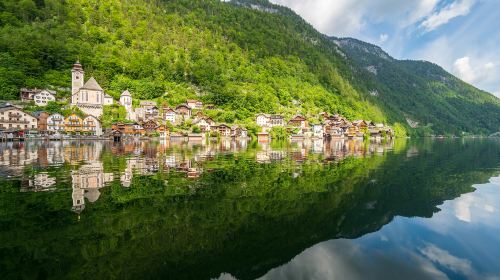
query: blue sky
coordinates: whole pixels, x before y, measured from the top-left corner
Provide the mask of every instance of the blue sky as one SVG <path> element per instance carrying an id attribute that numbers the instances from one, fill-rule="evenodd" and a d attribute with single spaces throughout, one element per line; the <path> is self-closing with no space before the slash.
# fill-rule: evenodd
<path id="1" fill-rule="evenodd" d="M 343 37 L 354 37 L 380 46 L 395 58 L 404 59 L 427 60 L 438 64 L 453 74 L 479 88 L 491 92 L 500 98 L 500 1 L 495 0 L 336 0 L 270 0 L 275 3 L 290 7 L 321 32 L 328 35 Z"/>

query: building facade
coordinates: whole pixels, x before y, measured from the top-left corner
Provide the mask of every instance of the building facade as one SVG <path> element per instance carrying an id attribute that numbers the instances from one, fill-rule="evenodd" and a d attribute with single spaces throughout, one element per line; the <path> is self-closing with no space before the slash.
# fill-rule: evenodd
<path id="1" fill-rule="evenodd" d="M 48 115 L 47 122 L 47 130 L 50 132 L 60 132 L 64 131 L 65 127 L 64 122 L 64 117 L 60 114 L 56 113 L 49 116 Z"/>
<path id="2" fill-rule="evenodd" d="M 27 113 L 16 107 L 9 104 L 4 105 L 0 106 L 0 130 L 24 130 L 37 129 L 38 122 L 37 118 Z"/>
<path id="3" fill-rule="evenodd" d="M 84 83 L 84 71 L 81 64 L 78 62 L 76 62 L 73 67 L 72 72 L 72 90 L 71 105 L 76 106 L 84 112 L 85 114 L 94 116 L 99 118 L 103 113 L 103 106 L 113 104 L 113 100 L 112 97 L 104 93 L 103 89 L 92 76 L 88 81 Z"/>
<path id="4" fill-rule="evenodd" d="M 33 99 L 35 103 L 35 105 L 40 106 L 46 106 L 51 100 L 52 102 L 56 101 L 55 93 L 56 92 L 47 90 L 43 90 L 33 95 Z"/>

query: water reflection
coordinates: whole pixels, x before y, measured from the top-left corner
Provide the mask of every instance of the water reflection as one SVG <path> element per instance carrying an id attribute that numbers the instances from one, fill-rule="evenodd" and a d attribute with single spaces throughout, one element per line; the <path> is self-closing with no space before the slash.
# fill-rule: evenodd
<path id="1" fill-rule="evenodd" d="M 189 142 L 179 141 L 145 142 L 133 141 L 122 143 L 113 143 L 102 141 L 82 141 L 7 143 L 0 146 L 0 172 L 11 178 L 18 178 L 21 182 L 21 192 L 55 191 L 57 180 L 67 180 L 62 174 L 54 175 L 44 170 L 49 167 L 66 165 L 70 166 L 73 205 L 72 210 L 77 213 L 81 213 L 85 208 L 85 199 L 92 204 L 100 198 L 100 190 L 119 177 L 122 187 L 130 187 L 134 176 L 152 176 L 160 171 L 167 172 L 175 171 L 184 173 L 187 178 L 197 179 L 204 173 L 203 162 L 214 160 L 218 156 L 226 154 L 235 154 L 248 151 L 249 140 L 226 140 L 218 142 L 194 141 Z M 307 161 L 310 154 L 320 155 L 323 162 L 339 161 L 347 157 L 363 157 L 383 153 L 392 149 L 394 145 L 393 140 L 372 142 L 367 143 L 360 140 L 336 140 L 326 141 L 315 139 L 316 140 L 295 141 L 291 143 L 251 143 L 255 146 L 250 150 L 255 153 L 255 160 L 259 163 L 267 163 L 283 161 L 289 159 L 299 163 Z M 109 150 L 114 157 L 126 157 L 124 170 L 118 170 L 118 174 L 114 174 L 113 170 L 105 171 L 102 155 L 105 150 Z M 294 173 L 295 178 L 300 174 Z M 33 170 L 28 169 L 33 166 Z"/>
<path id="2" fill-rule="evenodd" d="M 440 211 L 431 219 L 416 218 L 412 219 L 400 217 L 395 221 L 377 232 L 368 234 L 358 239 L 351 240 L 345 239 L 331 240 L 320 243 L 303 251 L 288 263 L 270 270 L 259 279 L 454 279 L 500 279 L 500 270 L 498 266 L 500 239 L 497 235 L 500 231 L 497 212 L 500 207 L 500 177 L 493 177 L 488 184 L 476 185 L 478 192 L 464 194 L 454 201 L 448 201 L 439 207 Z M 222 278 L 231 278 L 226 274 Z"/>
<path id="3" fill-rule="evenodd" d="M 492 250 L 498 247 L 500 230 L 494 219 L 500 202 L 495 199 L 500 192 L 492 187 L 488 192 L 474 191 L 473 185 L 486 182 L 500 171 L 500 142 L 492 140 L 456 140 L 452 141 L 377 142 L 349 141 L 306 141 L 290 143 L 218 142 L 129 142 L 117 144 L 106 142 L 33 142 L 0 145 L 0 269 L 3 278 L 79 278 L 86 279 L 133 278 L 206 279 L 224 277 L 242 279 L 268 278 L 371 279 L 398 275 L 412 279 L 438 275 L 459 279 L 465 275 L 482 277 L 499 276 L 495 263 L 499 256 Z M 462 263 L 469 263 L 472 274 L 464 274 Z"/>

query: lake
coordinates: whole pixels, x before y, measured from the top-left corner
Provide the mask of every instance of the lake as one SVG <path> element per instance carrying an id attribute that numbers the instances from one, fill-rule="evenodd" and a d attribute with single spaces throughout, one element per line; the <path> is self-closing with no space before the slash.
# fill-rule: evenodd
<path id="1" fill-rule="evenodd" d="M 345 140 L 265 143 L 233 141 L 186 143 L 182 142 L 46 142 L 0 143 L 0 278 L 9 279 L 338 279 L 500 279 L 500 139 L 469 139 L 439 140 L 425 139 L 386 141 L 375 143 Z"/>

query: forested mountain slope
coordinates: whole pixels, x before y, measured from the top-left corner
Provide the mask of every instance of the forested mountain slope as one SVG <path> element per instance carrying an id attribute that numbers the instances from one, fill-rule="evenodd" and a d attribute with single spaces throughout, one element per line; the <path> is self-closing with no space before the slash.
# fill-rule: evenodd
<path id="1" fill-rule="evenodd" d="M 335 43 L 339 45 L 353 63 L 353 67 L 358 74 L 369 88 L 373 89 L 372 94 L 378 98 L 383 104 L 400 112 L 412 123 L 417 123 L 422 132 L 430 132 L 434 130 L 440 132 L 446 131 L 458 134 L 462 131 L 473 131 L 477 128 L 486 128 L 490 130 L 498 130 L 500 116 L 499 99 L 488 93 L 477 89 L 453 76 L 435 64 L 424 61 L 397 60 L 393 58 L 378 47 L 352 38 L 331 38 Z"/>
<path id="2" fill-rule="evenodd" d="M 436 66 L 420 62 L 390 61 L 378 61 L 372 54 L 350 46 L 348 39 L 333 39 L 322 35 L 289 9 L 270 4 L 264 0 L 240 0 L 228 2 L 217 0 L 65 0 L 5 0 L 0 3 L 0 99 L 16 99 L 20 87 L 39 87 L 68 88 L 70 84 L 69 70 L 76 59 L 80 59 L 85 68 L 87 77 L 95 76 L 106 92 L 117 98 L 122 90 L 129 89 L 136 99 L 162 99 L 173 106 L 189 98 L 199 98 L 208 103 L 214 103 L 221 109 L 215 117 L 217 121 L 250 123 L 257 112 L 279 113 L 289 116 L 300 113 L 313 117 L 322 111 L 338 112 L 351 119 L 363 118 L 391 124 L 402 123 L 408 127 L 406 118 L 416 121 L 429 133 L 488 133 L 500 130 L 500 101 L 490 95 L 460 81 Z M 376 63 L 377 76 L 366 69 Z"/>

